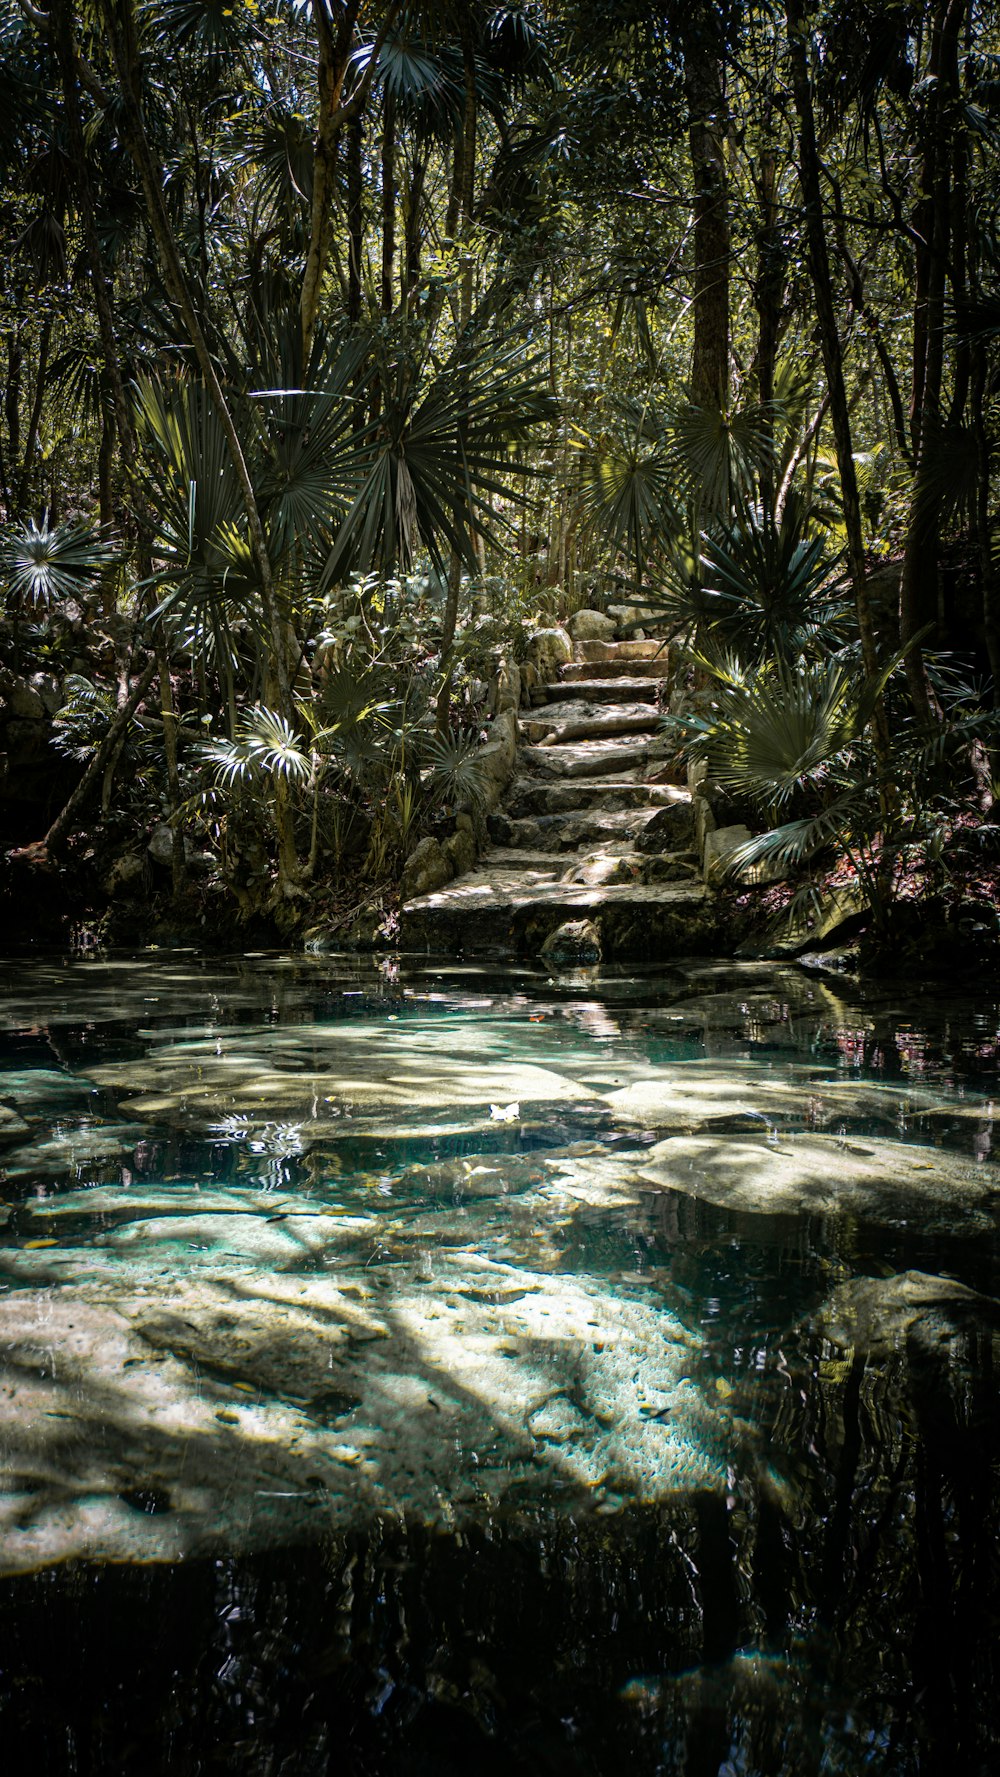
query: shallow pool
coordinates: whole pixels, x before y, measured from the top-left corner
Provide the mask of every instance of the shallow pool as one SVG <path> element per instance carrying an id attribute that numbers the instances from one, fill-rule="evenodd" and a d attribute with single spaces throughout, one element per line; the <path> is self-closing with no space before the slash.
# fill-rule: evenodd
<path id="1" fill-rule="evenodd" d="M 687 963 L 650 973 L 494 971 L 267 955 L 226 961 L 156 951 L 136 956 L 0 964 L 0 1736 L 38 1772 L 618 1772 L 717 1777 L 994 1770 L 997 1760 L 999 1173 L 994 1147 L 1000 1004 L 872 988 L 788 966 Z"/>

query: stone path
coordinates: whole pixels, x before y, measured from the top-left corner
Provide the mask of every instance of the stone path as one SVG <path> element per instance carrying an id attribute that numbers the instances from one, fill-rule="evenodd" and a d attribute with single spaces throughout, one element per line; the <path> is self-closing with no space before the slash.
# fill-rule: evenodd
<path id="1" fill-rule="evenodd" d="M 672 763 L 673 747 L 661 729 L 660 694 L 668 670 L 666 646 L 648 641 L 580 642 L 556 679 L 533 688 L 531 709 L 520 711 L 520 739 L 514 774 L 503 808 L 489 818 L 490 847 L 476 866 L 439 891 L 414 898 L 403 907 L 401 938 L 404 949 L 487 955 L 534 955 L 565 923 L 587 921 L 595 925 L 604 959 L 640 960 L 703 952 L 720 947 L 719 915 L 715 897 L 700 879 L 690 796 Z"/>

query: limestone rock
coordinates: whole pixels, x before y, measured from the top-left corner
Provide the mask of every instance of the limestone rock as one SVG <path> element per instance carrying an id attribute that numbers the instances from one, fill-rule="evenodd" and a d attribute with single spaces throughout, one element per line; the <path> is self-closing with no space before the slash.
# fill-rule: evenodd
<path id="1" fill-rule="evenodd" d="M 173 829 L 169 823 L 163 822 L 154 827 L 147 848 L 149 854 L 155 862 L 166 867 L 171 867 L 173 852 Z M 189 859 L 192 849 L 191 841 L 184 835 L 184 844 L 185 858 Z"/>
<path id="2" fill-rule="evenodd" d="M 0 1143 L 18 1140 L 28 1132 L 28 1126 L 15 1110 L 0 1101 Z"/>
<path id="3" fill-rule="evenodd" d="M 927 1227 L 936 1207 L 945 1220 L 993 1202 L 1000 1193 L 1000 1174 L 995 1167 L 979 1165 L 961 1156 L 882 1138 L 847 1139 L 830 1135 L 798 1134 L 782 1140 L 775 1131 L 769 1139 L 705 1136 L 674 1136 L 648 1150 L 639 1170 L 643 1179 L 731 1210 L 753 1214 L 824 1214 L 847 1210 L 890 1221 L 918 1212 Z"/>
<path id="4" fill-rule="evenodd" d="M 727 865 L 730 858 L 741 846 L 749 842 L 752 836 L 748 828 L 739 824 L 725 827 L 715 827 L 705 835 L 703 854 L 703 872 L 706 882 L 714 882 L 722 879 L 728 874 Z M 744 872 L 739 872 L 740 879 L 744 879 Z"/>
<path id="5" fill-rule="evenodd" d="M 141 883 L 146 871 L 146 861 L 141 853 L 126 853 L 115 860 L 104 882 L 105 892 L 113 897 L 123 895 L 137 888 Z M 169 851 L 166 862 L 170 863 Z"/>
<path id="6" fill-rule="evenodd" d="M 619 630 L 633 639 L 645 639 L 635 631 L 655 620 L 653 614 L 648 607 L 632 603 L 615 603 L 607 605 L 608 616 L 614 619 Z"/>
<path id="7" fill-rule="evenodd" d="M 45 713 L 50 717 L 55 715 L 63 706 L 65 699 L 58 680 L 51 674 L 37 672 L 31 676 L 30 683 L 31 688 L 41 700 Z"/>
<path id="8" fill-rule="evenodd" d="M 657 810 L 647 822 L 636 838 L 636 846 L 639 851 L 649 854 L 656 854 L 679 849 L 687 849 L 693 844 L 695 823 L 693 810 L 689 801 L 672 802 Z"/>
<path id="9" fill-rule="evenodd" d="M 583 609 L 573 614 L 568 620 L 566 626 L 573 641 L 611 640 L 615 637 L 616 625 L 613 618 L 591 609 Z"/>
<path id="10" fill-rule="evenodd" d="M 420 841 L 406 861 L 403 872 L 401 886 L 401 898 L 405 902 L 421 895 L 432 893 L 450 881 L 454 873 L 452 863 L 438 840 L 430 835 Z"/>
<path id="11" fill-rule="evenodd" d="M 521 671 L 515 662 L 506 662 L 501 665 L 497 678 L 495 707 L 498 714 L 510 709 L 517 710 L 521 701 Z"/>
<path id="12" fill-rule="evenodd" d="M 46 715 L 45 704 L 41 695 L 34 685 L 16 677 L 12 677 L 5 695 L 9 716 L 21 721 L 35 721 L 44 719 Z"/>
<path id="13" fill-rule="evenodd" d="M 900 1344 L 916 1340 L 930 1350 L 948 1347 L 964 1324 L 1000 1326 L 1000 1303 L 953 1279 L 911 1270 L 886 1278 L 858 1277 L 836 1287 L 816 1317 L 823 1335 L 843 1350 L 864 1351 L 866 1356 L 883 1359 Z"/>
<path id="14" fill-rule="evenodd" d="M 458 829 L 443 842 L 442 848 L 453 869 L 455 875 L 461 875 L 472 869 L 476 859 L 476 844 L 471 832 L 464 829 Z"/>
<path id="15" fill-rule="evenodd" d="M 573 659 L 573 642 L 567 630 L 560 625 L 536 631 L 530 640 L 528 647 L 528 660 L 536 669 L 542 679 L 556 676 L 559 667 Z"/>
<path id="16" fill-rule="evenodd" d="M 596 924 L 588 919 L 564 922 L 550 934 L 541 947 L 540 954 L 543 959 L 558 962 L 587 963 L 600 961 L 602 956 L 601 938 Z"/>
<path id="17" fill-rule="evenodd" d="M 489 742 L 500 747 L 507 766 L 512 770 L 517 750 L 518 734 L 518 726 L 516 713 L 514 707 L 508 707 L 499 713 L 493 721 L 489 730 Z"/>

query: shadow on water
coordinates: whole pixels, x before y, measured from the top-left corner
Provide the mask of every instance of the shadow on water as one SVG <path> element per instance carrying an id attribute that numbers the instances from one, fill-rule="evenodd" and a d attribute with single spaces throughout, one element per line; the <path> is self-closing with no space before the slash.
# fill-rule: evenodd
<path id="1" fill-rule="evenodd" d="M 855 996 L 782 970 L 691 963 L 667 975 L 488 976 L 261 958 L 234 964 L 148 958 L 7 969 L 0 1125 L 0 1558 L 0 1745 L 11 1772 L 382 1776 L 478 1772 L 686 1777 L 983 1777 L 1000 1767 L 1000 1251 L 993 1135 L 999 1008 Z"/>

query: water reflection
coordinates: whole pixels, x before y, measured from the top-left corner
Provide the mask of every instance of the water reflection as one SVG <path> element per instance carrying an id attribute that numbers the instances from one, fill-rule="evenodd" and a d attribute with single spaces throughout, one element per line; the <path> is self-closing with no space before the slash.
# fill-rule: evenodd
<path id="1" fill-rule="evenodd" d="M 998 1213 L 1000 1174 L 992 1158 L 998 1008 L 850 992 L 792 969 L 691 963 L 666 973 L 478 974 L 260 957 L 233 964 L 149 957 L 6 967 L 0 1066 L 3 1245 L 0 1251 L 0 1720 L 11 1748 L 36 1747 L 38 1769 L 312 1771 L 468 1770 L 705 1773 L 909 1772 L 994 1769 L 996 1750 Z"/>

